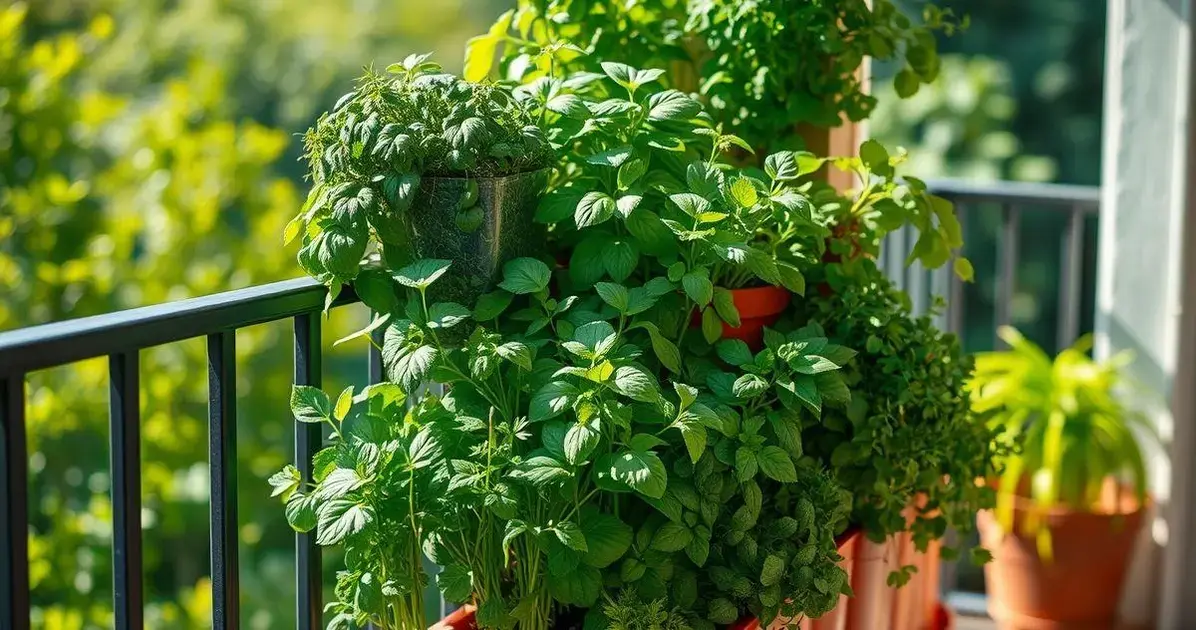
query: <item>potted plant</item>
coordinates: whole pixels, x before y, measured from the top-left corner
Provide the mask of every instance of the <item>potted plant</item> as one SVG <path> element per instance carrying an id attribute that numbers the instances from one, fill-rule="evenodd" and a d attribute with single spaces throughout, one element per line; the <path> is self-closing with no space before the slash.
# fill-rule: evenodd
<path id="1" fill-rule="evenodd" d="M 1112 627 L 1127 566 L 1149 502 L 1146 473 L 1138 436 L 1155 435 L 1147 418 L 1120 402 L 1116 390 L 1122 383 L 1120 369 L 1130 360 L 1123 354 L 1101 363 L 1087 357 L 1091 339 L 1085 338 L 1053 359 L 1010 327 L 999 332 L 1011 349 L 978 355 L 971 385 L 973 411 L 1021 447 L 1004 458 L 1004 473 L 993 482 L 999 492 L 996 508 L 979 514 L 979 525 L 985 546 L 993 551 L 993 561 L 986 569 L 990 613 L 1004 628 L 1041 627 Z"/>
<path id="2" fill-rule="evenodd" d="M 377 292 L 364 285 L 378 284 L 378 273 L 358 277 L 359 263 L 373 245 L 378 257 L 394 268 L 417 258 L 452 259 L 456 266 L 436 292 L 447 299 L 469 303 L 495 282 L 505 261 L 533 252 L 538 235 L 533 219 L 534 208 L 546 182 L 546 171 L 553 152 L 541 130 L 506 89 L 500 85 L 470 83 L 442 72 L 426 55 L 413 55 L 379 73 L 372 70 L 305 134 L 305 150 L 313 185 L 302 212 L 287 226 L 286 241 L 301 236 L 300 262 L 306 272 L 335 289 L 351 281 L 368 303 Z M 369 304 L 384 313 L 386 304 Z"/>

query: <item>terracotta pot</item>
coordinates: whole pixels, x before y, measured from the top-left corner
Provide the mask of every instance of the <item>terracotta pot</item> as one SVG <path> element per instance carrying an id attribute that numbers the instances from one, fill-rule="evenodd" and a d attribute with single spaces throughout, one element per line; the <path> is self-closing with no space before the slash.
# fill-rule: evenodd
<path id="1" fill-rule="evenodd" d="M 899 547 L 897 567 L 913 565 L 916 569 L 906 586 L 895 589 L 891 619 L 891 630 L 923 630 L 931 625 L 939 605 L 940 541 L 932 541 L 925 552 L 918 552 L 911 533 L 899 534 L 896 541 Z M 921 494 L 905 512 L 907 524 L 912 524 L 920 514 L 931 519 L 938 514 L 937 510 L 923 512 L 927 499 Z"/>
<path id="2" fill-rule="evenodd" d="M 889 628 L 893 606 L 895 590 L 887 585 L 887 575 L 897 568 L 898 555 L 900 550 L 895 539 L 890 539 L 883 543 L 876 543 L 862 536 L 858 541 L 851 586 L 855 595 L 848 609 L 847 622 L 847 630 L 875 630 Z"/>
<path id="3" fill-rule="evenodd" d="M 737 289 L 730 290 L 734 304 L 740 316 L 740 326 L 733 327 L 724 322 L 722 326 L 722 338 L 743 340 L 752 350 L 758 350 L 763 347 L 763 328 L 775 323 L 791 301 L 791 293 L 784 287 L 768 286 Z M 691 327 L 701 327 L 701 313 L 695 313 L 691 321 Z"/>
<path id="4" fill-rule="evenodd" d="M 451 613 L 439 622 L 431 627 L 429 630 L 477 630 L 475 618 L 476 608 L 471 605 L 466 605 L 458 609 Z"/>
<path id="5" fill-rule="evenodd" d="M 1097 630 L 1114 627 L 1122 588 L 1135 540 L 1143 521 L 1143 507 L 1131 497 L 1118 497 L 1111 491 L 1090 513 L 1061 507 L 1049 509 L 1044 521 L 1051 533 L 1053 559 L 1046 563 L 1039 557 L 1035 538 L 1021 533 L 1031 502 L 1021 498 L 1015 499 L 1013 532 L 1005 533 L 991 511 L 977 514 L 982 545 L 993 553 L 993 561 L 985 566 L 989 613 L 1005 630 Z"/>
<path id="6" fill-rule="evenodd" d="M 799 626 L 800 630 L 844 630 L 846 623 L 847 611 L 852 602 L 845 595 L 841 595 L 838 604 L 835 609 L 817 619 L 803 619 Z M 859 543 L 863 538 L 861 531 L 853 527 L 837 538 L 836 542 L 838 552 L 843 558 L 838 565 L 847 572 L 849 583 L 854 572 L 855 556 L 859 547 Z M 749 618 L 735 624 L 728 630 L 762 630 L 762 626 L 757 619 Z M 788 628 L 787 620 L 777 619 L 770 625 L 769 630 L 779 630 Z"/>

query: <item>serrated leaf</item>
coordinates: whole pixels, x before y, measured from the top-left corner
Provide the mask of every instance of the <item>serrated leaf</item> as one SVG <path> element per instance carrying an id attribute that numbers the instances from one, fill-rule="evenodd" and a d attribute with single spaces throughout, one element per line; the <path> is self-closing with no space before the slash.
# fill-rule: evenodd
<path id="1" fill-rule="evenodd" d="M 332 404 L 327 394 L 318 388 L 293 384 L 290 404 L 293 415 L 297 421 L 307 423 L 316 423 L 330 421 L 332 417 Z"/>
<path id="2" fill-rule="evenodd" d="M 616 369 L 614 376 L 614 388 L 622 394 L 640 402 L 653 403 L 657 402 L 660 397 L 659 388 L 654 378 L 639 368 L 632 366 L 623 366 Z"/>
<path id="3" fill-rule="evenodd" d="M 722 320 L 732 327 L 739 327 L 741 324 L 740 316 L 734 301 L 733 293 L 725 288 L 720 287 L 713 289 L 713 296 L 712 300 L 717 313 Z"/>
<path id="4" fill-rule="evenodd" d="M 553 526 L 553 532 L 561 543 L 567 547 L 576 551 L 585 552 L 588 550 L 587 541 L 581 528 L 575 523 L 568 521 L 562 521 Z"/>
<path id="5" fill-rule="evenodd" d="M 670 553 L 684 549 L 694 537 L 692 531 L 684 525 L 670 521 L 658 528 L 652 538 L 650 548 L 656 550 Z"/>
<path id="6" fill-rule="evenodd" d="M 591 227 L 602 223 L 610 219 L 616 211 L 617 207 L 615 200 L 605 193 L 593 191 L 588 193 L 579 201 L 574 213 L 575 222 L 578 228 Z"/>
<path id="7" fill-rule="evenodd" d="M 428 328 L 437 329 L 445 329 L 455 326 L 471 316 L 469 309 L 457 303 L 451 302 L 444 302 L 431 305 L 428 310 L 428 320 L 426 324 Z"/>
<path id="8" fill-rule="evenodd" d="M 756 189 L 749 179 L 745 177 L 739 177 L 732 181 L 730 188 L 730 196 L 741 208 L 752 208 L 758 201 L 758 194 Z"/>
<path id="9" fill-rule="evenodd" d="M 577 388 L 571 384 L 563 381 L 551 381 L 535 392 L 530 402 L 528 421 L 533 422 L 541 422 L 555 417 L 565 412 L 576 398 L 578 394 Z"/>
<path id="10" fill-rule="evenodd" d="M 740 366 L 752 363 L 753 359 L 753 355 L 750 349 L 744 341 L 737 339 L 727 339 L 718 342 L 716 346 L 716 351 L 719 357 L 728 364 L 735 366 Z"/>
<path id="11" fill-rule="evenodd" d="M 650 95 L 648 102 L 648 119 L 654 121 L 687 120 L 697 115 L 701 109 L 701 105 L 689 96 L 675 89 L 671 89 Z"/>
<path id="12" fill-rule="evenodd" d="M 343 499 L 337 499 L 321 505 L 317 513 L 317 545 L 326 546 L 339 544 L 349 536 L 363 531 L 374 519 L 374 513 L 371 507 Z"/>
<path id="13" fill-rule="evenodd" d="M 784 450 L 776 446 L 766 446 L 756 455 L 757 463 L 760 470 L 764 475 L 774 480 L 784 483 L 795 483 L 797 479 L 796 470 L 792 460 Z"/>
<path id="14" fill-rule="evenodd" d="M 396 281 L 405 286 L 422 290 L 428 287 L 445 273 L 453 261 L 436 259 L 424 259 L 415 262 L 399 270 L 394 277 Z"/>
<path id="15" fill-rule="evenodd" d="M 539 292 L 547 288 L 551 274 L 548 266 L 538 259 L 527 257 L 522 257 L 507 262 L 503 268 L 503 280 L 498 286 L 511 293 L 518 294 L 527 294 Z"/>
<path id="16" fill-rule="evenodd" d="M 582 562 L 597 569 L 605 568 L 617 562 L 630 548 L 633 537 L 633 530 L 616 516 L 600 512 L 584 515 L 580 520 L 581 528 L 586 540 L 588 549 L 582 556 Z"/>
<path id="17" fill-rule="evenodd" d="M 590 424 L 575 424 L 569 428 L 564 437 L 563 446 L 566 459 L 570 464 L 576 465 L 587 460 L 599 443 L 602 433 L 594 426 Z"/>
<path id="18" fill-rule="evenodd" d="M 682 285 L 686 295 L 700 307 L 704 307 L 710 303 L 713 298 L 714 292 L 714 287 L 704 269 L 702 270 L 695 270 L 687 272 L 682 278 Z"/>
<path id="19" fill-rule="evenodd" d="M 621 167 L 632 155 L 634 149 L 630 146 L 623 146 L 604 151 L 587 157 L 586 161 L 591 164 L 616 168 Z"/>
<path id="20" fill-rule="evenodd" d="M 765 173 L 772 179 L 776 181 L 788 181 L 796 179 L 799 175 L 797 162 L 792 151 L 782 151 L 768 156 L 765 161 Z"/>
<path id="21" fill-rule="evenodd" d="M 439 588 L 447 601 L 461 603 L 468 601 L 473 591 L 473 572 L 458 563 L 452 563 L 443 567 L 436 577 Z"/>

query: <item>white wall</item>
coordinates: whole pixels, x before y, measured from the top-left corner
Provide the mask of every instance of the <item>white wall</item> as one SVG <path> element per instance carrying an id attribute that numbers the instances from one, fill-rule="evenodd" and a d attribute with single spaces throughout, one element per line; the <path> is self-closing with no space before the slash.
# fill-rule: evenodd
<path id="1" fill-rule="evenodd" d="M 1196 185 L 1196 175 L 1190 119 L 1193 109 L 1192 80 L 1192 13 L 1196 0 L 1109 0 L 1100 242 L 1096 324 L 1098 354 L 1104 356 L 1128 348 L 1137 356 L 1130 373 L 1158 394 L 1157 399 L 1143 398 L 1169 446 L 1173 468 L 1165 457 L 1152 457 L 1152 484 L 1160 504 L 1162 517 L 1143 539 L 1169 544 L 1161 562 L 1145 546 L 1131 579 L 1123 609 L 1128 621 L 1146 623 L 1157 610 L 1158 628 L 1196 628 L 1196 474 L 1196 413 L 1191 402 L 1196 383 L 1196 267 L 1196 255 L 1186 255 L 1196 247 Z"/>

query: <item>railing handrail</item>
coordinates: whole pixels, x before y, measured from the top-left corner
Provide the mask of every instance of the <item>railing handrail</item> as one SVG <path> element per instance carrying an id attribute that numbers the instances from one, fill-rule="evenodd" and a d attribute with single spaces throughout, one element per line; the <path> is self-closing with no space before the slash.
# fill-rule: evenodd
<path id="1" fill-rule="evenodd" d="M 83 360 L 110 355 L 132 347 L 145 348 L 204 336 L 218 332 L 284 319 L 323 308 L 327 289 L 315 280 L 304 277 L 152 305 L 0 332 L 0 377 L 55 367 Z M 335 302 L 337 306 L 358 301 L 350 286 L 346 286 Z"/>
<path id="2" fill-rule="evenodd" d="M 957 179 L 933 179 L 926 182 L 929 188 L 937 194 L 950 197 L 959 202 L 983 202 L 1007 204 L 1021 204 L 1066 211 L 1076 208 L 1088 213 L 1098 213 L 1100 204 L 1100 186 L 1010 181 L 985 182 Z"/>

